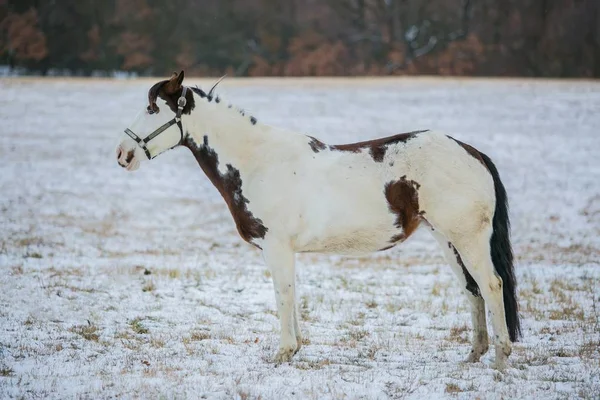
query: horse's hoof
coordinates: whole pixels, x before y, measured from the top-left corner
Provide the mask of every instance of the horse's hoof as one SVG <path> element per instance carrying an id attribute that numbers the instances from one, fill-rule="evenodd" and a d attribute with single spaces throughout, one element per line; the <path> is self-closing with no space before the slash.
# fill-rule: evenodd
<path id="1" fill-rule="evenodd" d="M 488 351 L 488 347 L 486 345 L 486 347 L 479 349 L 473 348 L 468 356 L 464 361 L 466 363 L 475 363 L 480 361 L 481 356 L 482 356 Z"/>
<path id="2" fill-rule="evenodd" d="M 297 346 L 293 354 L 295 354 L 294 355 L 298 353 L 302 346 L 302 337 L 298 336 L 296 337 L 297 345 Z"/>
<path id="3" fill-rule="evenodd" d="M 476 352 L 472 350 L 470 354 L 468 356 L 464 361 L 466 363 L 475 363 L 480 361 L 480 358 L 482 354 L 478 352 Z"/>
<path id="4" fill-rule="evenodd" d="M 273 359 L 273 363 L 279 364 L 291 361 L 293 356 L 297 351 L 297 347 L 291 347 L 287 348 L 280 348 L 278 352 Z"/>
<path id="5" fill-rule="evenodd" d="M 493 364 L 493 368 L 498 371 L 500 372 L 504 372 L 507 368 L 507 362 L 503 360 L 502 361 L 498 360 Z"/>

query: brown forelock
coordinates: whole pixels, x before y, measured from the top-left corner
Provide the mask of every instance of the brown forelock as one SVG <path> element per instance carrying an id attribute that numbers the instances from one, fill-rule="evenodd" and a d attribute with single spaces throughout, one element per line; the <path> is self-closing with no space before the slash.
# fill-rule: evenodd
<path id="1" fill-rule="evenodd" d="M 348 144 L 334 145 L 329 146 L 330 150 L 345 151 L 357 153 L 366 148 L 370 149 L 369 152 L 374 161 L 379 162 L 383 161 L 388 145 L 396 143 L 405 143 L 420 133 L 426 132 L 428 130 L 421 130 L 419 131 L 415 131 L 403 133 L 388 137 L 366 141 Z"/>
<path id="2" fill-rule="evenodd" d="M 156 103 L 156 102 L 159 97 L 166 102 L 168 106 L 173 112 L 177 113 L 177 101 L 181 96 L 183 89 L 181 86 L 177 87 L 174 85 L 172 80 L 164 80 L 157 83 L 150 88 L 148 95 L 149 104 L 148 109 L 156 113 L 160 111 L 160 109 Z M 195 107 L 195 100 L 191 89 L 186 92 L 186 105 L 181 113 L 185 114 L 190 114 Z"/>
<path id="3" fill-rule="evenodd" d="M 488 169 L 486 164 L 485 163 L 478 150 L 468 144 L 462 142 L 453 138 L 454 137 L 448 136 L 447 137 L 453 140 L 467 151 L 472 157 L 476 159 L 487 169 Z"/>
<path id="4" fill-rule="evenodd" d="M 385 195 L 390 211 L 397 215 L 395 226 L 403 230 L 401 234 L 394 235 L 389 241 L 393 243 L 407 239 L 416 229 L 420 225 L 422 213 L 419 211 L 418 192 L 420 184 L 415 181 L 406 179 L 405 175 L 398 180 L 389 182 L 385 186 Z"/>
<path id="5" fill-rule="evenodd" d="M 229 209 L 236 224 L 240 236 L 246 241 L 260 247 L 252 242 L 253 239 L 263 238 L 268 230 L 260 219 L 255 217 L 247 208 L 249 200 L 243 196 L 242 189 L 242 181 L 239 171 L 230 164 L 226 165 L 227 170 L 223 175 L 218 168 L 219 164 L 218 155 L 208 144 L 208 137 L 204 136 L 203 144 L 199 145 L 189 136 L 185 139 L 183 144 L 191 150 L 198 163 L 207 176 L 223 197 Z"/>

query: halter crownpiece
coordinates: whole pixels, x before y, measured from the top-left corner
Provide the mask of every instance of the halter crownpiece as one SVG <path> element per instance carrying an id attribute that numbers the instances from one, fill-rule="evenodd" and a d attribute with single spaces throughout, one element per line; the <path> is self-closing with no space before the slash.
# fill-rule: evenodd
<path id="1" fill-rule="evenodd" d="M 180 130 L 181 137 L 179 142 L 174 146 L 166 150 L 172 149 L 183 142 L 183 131 L 181 123 L 181 116 L 184 108 L 187 103 L 186 95 L 188 88 L 183 86 L 181 95 L 177 101 L 177 109 L 176 116 L 172 119 L 158 128 L 143 139 L 141 138 L 128 128 L 123 131 L 139 145 L 143 149 L 149 161 L 158 155 L 151 156 L 149 149 L 147 148 L 147 144 L 153 139 L 176 123 Z"/>

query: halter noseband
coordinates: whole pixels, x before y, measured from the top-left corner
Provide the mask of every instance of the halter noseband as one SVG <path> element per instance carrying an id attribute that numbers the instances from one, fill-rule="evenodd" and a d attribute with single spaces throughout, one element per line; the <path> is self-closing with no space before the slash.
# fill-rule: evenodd
<path id="1" fill-rule="evenodd" d="M 163 152 L 151 156 L 150 152 L 147 147 L 147 144 L 153 139 L 176 123 L 180 130 L 181 137 L 179 142 L 174 146 L 166 150 L 172 149 L 182 143 L 184 138 L 182 125 L 181 124 L 181 114 L 187 102 L 186 97 L 187 89 L 184 85 L 182 93 L 177 102 L 177 112 L 175 117 L 155 130 L 146 137 L 142 139 L 128 128 L 123 131 L 139 145 L 144 151 L 149 161 Z"/>

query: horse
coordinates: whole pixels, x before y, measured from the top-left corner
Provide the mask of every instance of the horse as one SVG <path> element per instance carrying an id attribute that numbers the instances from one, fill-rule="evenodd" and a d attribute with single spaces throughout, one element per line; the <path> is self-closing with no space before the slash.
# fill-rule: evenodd
<path id="1" fill-rule="evenodd" d="M 489 348 L 485 304 L 490 311 L 495 339 L 495 369 L 505 370 L 512 345 L 521 335 L 510 235 L 507 194 L 496 167 L 488 156 L 469 145 L 442 133 L 422 130 L 351 144 L 329 145 L 314 137 L 269 126 L 258 122 L 256 118 L 224 102 L 212 89 L 208 92 L 183 85 L 184 75 L 182 71 L 153 85 L 148 92 L 148 103 L 126 131 L 116 150 L 118 164 L 129 171 L 137 170 L 142 162 L 153 159 L 165 151 L 180 146 L 188 148 L 228 206 L 241 238 L 261 250 L 272 277 L 280 325 L 279 347 L 273 359 L 275 363 L 289 362 L 301 348 L 302 336 L 298 320 L 295 278 L 295 253 L 311 252 L 359 255 L 388 249 L 404 241 L 420 226 L 426 226 L 440 246 L 448 262 L 458 278 L 469 300 L 473 327 L 472 347 L 466 362 L 478 362 Z"/>

